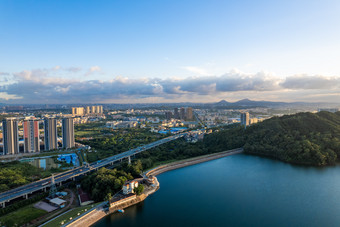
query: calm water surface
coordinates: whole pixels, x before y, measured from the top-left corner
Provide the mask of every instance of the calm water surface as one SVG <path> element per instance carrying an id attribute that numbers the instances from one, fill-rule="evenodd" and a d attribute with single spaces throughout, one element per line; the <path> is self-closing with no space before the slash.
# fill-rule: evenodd
<path id="1" fill-rule="evenodd" d="M 126 209 L 124 214 L 115 213 L 101 220 L 94 227 L 113 226 L 216 226 L 340 226 L 340 166 L 320 168 L 310 167 L 299 167 L 273 160 L 249 155 L 240 154 L 164 173 L 158 176 L 160 188 L 157 192 L 147 198 L 144 202 Z"/>

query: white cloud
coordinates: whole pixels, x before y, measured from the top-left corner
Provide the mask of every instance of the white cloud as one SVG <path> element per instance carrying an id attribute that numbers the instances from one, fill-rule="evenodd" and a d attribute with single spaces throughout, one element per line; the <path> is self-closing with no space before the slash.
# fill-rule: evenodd
<path id="1" fill-rule="evenodd" d="M 299 74 L 301 75 L 296 75 L 289 77 L 286 78 L 281 84 L 282 87 L 290 89 L 333 89 L 340 88 L 340 78 L 338 77 L 329 77 L 321 75 L 312 76 L 303 74 Z"/>
<path id="2" fill-rule="evenodd" d="M 187 71 L 200 75 L 206 76 L 210 75 L 212 75 L 208 73 L 207 70 L 204 69 L 199 67 L 191 66 L 190 66 L 181 67 Z"/>
<path id="3" fill-rule="evenodd" d="M 93 66 L 91 67 L 90 68 L 90 72 L 94 72 L 99 71 L 102 69 L 98 66 Z"/>
<path id="4" fill-rule="evenodd" d="M 14 100 L 21 99 L 24 98 L 19 96 L 13 95 L 11 95 L 6 92 L 0 92 L 0 99 L 8 101 L 9 100 Z"/>
<path id="5" fill-rule="evenodd" d="M 337 95 L 330 95 L 331 91 L 334 94 L 340 93 L 340 81 L 338 77 L 298 75 L 292 76 L 285 79 L 279 78 L 272 73 L 267 72 L 249 73 L 245 73 L 235 69 L 228 73 L 218 76 L 198 76 L 179 79 L 178 77 L 165 79 L 155 78 L 131 79 L 127 77 L 118 76 L 109 80 L 99 80 L 82 77 L 75 80 L 73 76 L 67 77 L 63 76 L 66 68 L 61 67 L 62 71 L 58 72 L 44 69 L 26 70 L 16 73 L 11 74 L 14 82 L 0 86 L 1 98 L 9 100 L 21 98 L 23 103 L 29 103 L 33 101 L 40 103 L 52 102 L 56 103 L 95 102 L 107 102 L 110 100 L 133 100 L 137 101 L 154 99 L 158 100 L 177 101 L 181 100 L 194 101 L 213 100 L 222 97 L 238 97 L 258 99 L 257 97 L 264 99 L 268 98 L 279 101 L 290 99 L 301 101 L 306 100 L 310 100 L 314 94 L 315 102 L 318 97 L 323 100 L 329 95 L 330 98 L 335 99 Z M 92 66 L 87 72 L 82 71 L 82 76 L 91 71 Z M 99 72 L 97 67 L 93 72 Z"/>
<path id="6" fill-rule="evenodd" d="M 52 69 L 56 70 L 56 71 L 61 69 L 61 66 L 58 65 L 56 66 Z"/>

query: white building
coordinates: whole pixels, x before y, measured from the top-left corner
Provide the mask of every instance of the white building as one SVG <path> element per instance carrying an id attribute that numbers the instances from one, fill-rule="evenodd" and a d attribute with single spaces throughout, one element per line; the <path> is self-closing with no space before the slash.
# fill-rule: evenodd
<path id="1" fill-rule="evenodd" d="M 134 189 L 138 187 L 138 181 L 134 180 L 130 181 L 127 181 L 123 186 L 123 194 L 128 195 L 126 194 L 134 193 Z"/>
<path id="2" fill-rule="evenodd" d="M 106 123 L 106 127 L 114 129 L 125 128 L 134 128 L 138 126 L 138 122 L 136 121 L 111 121 Z"/>

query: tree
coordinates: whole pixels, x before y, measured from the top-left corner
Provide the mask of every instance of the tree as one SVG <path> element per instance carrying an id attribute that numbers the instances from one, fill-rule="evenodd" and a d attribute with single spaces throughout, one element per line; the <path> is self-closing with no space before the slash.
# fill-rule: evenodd
<path id="1" fill-rule="evenodd" d="M 105 200 L 108 201 L 109 204 L 112 198 L 112 194 L 110 193 L 109 193 L 105 196 Z"/>
<path id="2" fill-rule="evenodd" d="M 144 185 L 140 184 L 139 184 L 137 188 L 134 189 L 134 191 L 137 195 L 141 195 L 143 193 L 144 189 Z"/>

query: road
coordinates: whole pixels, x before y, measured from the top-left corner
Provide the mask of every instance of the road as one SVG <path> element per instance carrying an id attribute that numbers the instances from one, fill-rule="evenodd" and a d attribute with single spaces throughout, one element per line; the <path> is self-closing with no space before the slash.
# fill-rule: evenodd
<path id="1" fill-rule="evenodd" d="M 101 160 L 96 162 L 89 165 L 83 166 L 55 175 L 55 181 L 56 185 L 60 184 L 68 180 L 74 179 L 75 177 L 83 175 L 87 173 L 98 169 L 122 160 L 123 159 L 163 144 L 177 139 L 185 136 L 187 133 L 186 132 L 175 135 L 153 142 L 149 144 L 138 147 L 110 157 Z M 21 197 L 28 198 L 28 195 L 40 190 L 47 190 L 47 187 L 49 187 L 51 182 L 51 178 L 47 178 L 16 188 L 10 190 L 2 193 L 0 193 L 0 204 L 5 208 L 5 203 L 17 198 Z"/>

